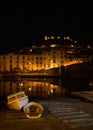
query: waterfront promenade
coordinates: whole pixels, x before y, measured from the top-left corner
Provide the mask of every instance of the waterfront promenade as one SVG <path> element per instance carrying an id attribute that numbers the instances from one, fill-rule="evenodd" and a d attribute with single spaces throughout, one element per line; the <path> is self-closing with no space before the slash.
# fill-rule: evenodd
<path id="1" fill-rule="evenodd" d="M 18 111 L 10 110 L 4 103 L 2 106 L 2 99 L 0 102 L 0 130 L 82 130 L 80 129 L 89 130 L 93 130 L 93 103 L 80 100 L 81 99 L 67 98 L 61 98 L 63 99 L 55 100 L 37 100 L 35 101 L 41 103 L 44 107 L 44 111 L 41 118 L 35 119 L 28 119 L 25 115 L 23 111 Z"/>

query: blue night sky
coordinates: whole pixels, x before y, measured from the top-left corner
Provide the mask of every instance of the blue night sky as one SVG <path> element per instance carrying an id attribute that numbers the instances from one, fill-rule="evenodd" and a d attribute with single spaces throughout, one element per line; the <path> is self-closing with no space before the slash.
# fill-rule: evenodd
<path id="1" fill-rule="evenodd" d="M 10 50 L 19 48 L 23 48 L 23 47 L 31 44 L 31 45 L 37 41 L 44 35 L 55 35 L 59 34 L 66 35 L 70 35 L 77 39 L 81 40 L 82 42 L 83 43 L 88 42 L 92 42 L 93 40 L 93 36 L 92 21 L 93 23 L 92 16 L 92 8 L 90 7 L 91 3 L 89 4 L 85 3 L 83 4 L 82 5 L 80 1 L 71 0 L 70 2 L 68 1 L 59 2 L 51 3 L 47 1 L 41 2 L 34 1 L 34 3 L 22 3 L 21 5 L 16 3 L 11 3 L 2 4 L 1 13 L 0 18 L 1 16 L 1 37 L 0 41 L 2 46 L 1 47 L 2 50 L 6 50 L 10 49 Z"/>

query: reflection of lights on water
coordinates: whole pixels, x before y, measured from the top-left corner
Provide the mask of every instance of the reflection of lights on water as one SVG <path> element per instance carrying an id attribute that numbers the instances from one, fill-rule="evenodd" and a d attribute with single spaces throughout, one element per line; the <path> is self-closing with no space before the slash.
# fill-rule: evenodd
<path id="1" fill-rule="evenodd" d="M 52 92 L 50 93 L 53 93 L 53 89 L 49 90 Z"/>
<path id="2" fill-rule="evenodd" d="M 30 92 L 32 88 L 30 86 L 29 90 Z"/>
<path id="3" fill-rule="evenodd" d="M 50 93 L 50 91 L 48 91 L 48 96 Z"/>
<path id="4" fill-rule="evenodd" d="M 56 45 L 55 44 L 51 44 L 50 47 L 56 47 Z"/>
<path id="5" fill-rule="evenodd" d="M 42 79 L 44 80 L 40 79 L 42 80 L 40 81 L 36 79 L 34 80 L 36 81 L 31 80 L 33 79 L 25 81 L 23 78 L 23 81 L 17 80 L 15 83 L 14 81 L 11 88 L 10 85 L 11 82 L 5 84 L 6 87 L 7 85 L 7 89 L 6 91 L 4 85 L 3 88 L 5 93 L 3 93 L 3 95 L 7 95 L 9 93 L 13 93 L 14 91 L 13 87 L 15 87 L 16 92 L 17 91 L 21 91 L 22 90 L 26 92 L 26 94 L 27 94 L 32 97 L 36 97 L 36 96 L 38 97 L 39 96 L 43 98 L 47 98 L 51 97 L 49 98 L 54 97 L 52 98 L 61 96 L 62 91 L 60 85 L 61 84 L 57 85 L 53 83 L 57 81 L 53 81 L 52 83 L 52 80 L 47 80 L 47 78 Z M 0 91 L 0 95 L 2 92 L 3 91 Z"/>
<path id="6" fill-rule="evenodd" d="M 22 69 L 23 69 L 23 67 L 19 67 Z"/>
<path id="7" fill-rule="evenodd" d="M 93 82 L 89 82 L 89 86 L 93 86 Z"/>
<path id="8" fill-rule="evenodd" d="M 51 90 L 48 90 L 48 95 L 51 93 L 53 93 L 53 89 L 49 89 Z"/>
<path id="9" fill-rule="evenodd" d="M 22 86 L 23 86 L 23 83 L 19 84 Z"/>

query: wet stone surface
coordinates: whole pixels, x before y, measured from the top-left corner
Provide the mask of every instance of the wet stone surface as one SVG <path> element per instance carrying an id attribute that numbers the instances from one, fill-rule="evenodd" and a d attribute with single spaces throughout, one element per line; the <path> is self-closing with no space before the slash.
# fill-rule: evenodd
<path id="1" fill-rule="evenodd" d="M 32 129 L 37 130 L 74 130 L 72 129 L 79 130 L 83 129 L 86 130 L 93 130 L 93 103 L 88 102 L 79 100 L 80 99 L 67 98 L 63 98 L 65 99 L 55 100 L 38 100 L 36 101 L 44 106 L 44 112 L 43 112 L 41 117 L 37 119 L 28 119 L 25 115 L 23 111 L 17 111 L 11 110 L 4 104 L 6 103 L 1 103 L 4 101 L 0 101 L 0 130 L 21 130 L 19 129 L 26 130 Z"/>

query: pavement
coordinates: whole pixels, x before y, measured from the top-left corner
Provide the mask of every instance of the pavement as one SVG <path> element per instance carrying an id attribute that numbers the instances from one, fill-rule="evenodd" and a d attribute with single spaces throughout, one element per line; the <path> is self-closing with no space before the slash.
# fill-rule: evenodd
<path id="1" fill-rule="evenodd" d="M 70 93 L 74 96 L 78 97 L 79 98 L 85 99 L 91 102 L 93 102 L 93 91 L 78 91 Z"/>
<path id="2" fill-rule="evenodd" d="M 82 130 L 80 129 L 89 130 L 93 130 L 93 103 L 87 101 L 83 101 L 79 99 L 73 98 L 67 97 L 69 98 L 65 98 L 54 100 L 37 100 L 37 102 L 42 104 L 44 107 L 44 111 L 41 117 L 36 119 L 28 119 L 25 115 L 23 111 L 17 111 L 11 110 L 7 108 L 3 108 L 0 103 L 0 130 Z"/>

